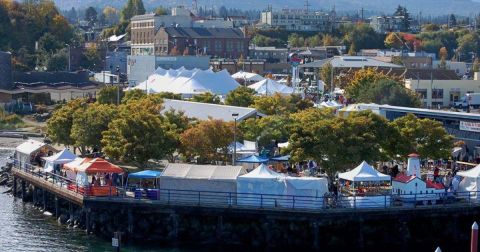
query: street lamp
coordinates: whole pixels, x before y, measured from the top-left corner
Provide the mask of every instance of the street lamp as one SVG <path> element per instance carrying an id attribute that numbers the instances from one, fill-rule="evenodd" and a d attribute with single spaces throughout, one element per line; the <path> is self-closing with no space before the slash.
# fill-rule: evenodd
<path id="1" fill-rule="evenodd" d="M 236 137 L 237 119 L 239 115 L 238 113 L 233 113 L 232 116 L 234 119 L 234 149 L 232 160 L 232 165 L 235 166 L 236 164 Z"/>

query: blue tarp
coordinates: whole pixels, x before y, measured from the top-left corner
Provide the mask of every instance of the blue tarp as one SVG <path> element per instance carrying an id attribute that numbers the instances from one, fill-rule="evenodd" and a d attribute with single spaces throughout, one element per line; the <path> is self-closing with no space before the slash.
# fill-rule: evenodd
<path id="1" fill-rule="evenodd" d="M 129 174 L 128 178 L 146 179 L 152 178 L 150 179 L 158 178 L 161 176 L 161 172 L 159 171 L 147 170 L 145 170 L 143 171 Z"/>
<path id="2" fill-rule="evenodd" d="M 280 156 L 271 158 L 270 160 L 274 161 L 285 162 L 289 161 L 290 159 L 290 155 L 286 155 L 284 156 Z"/>
<path id="3" fill-rule="evenodd" d="M 243 163 L 265 163 L 269 161 L 269 159 L 267 158 L 254 155 L 253 155 L 246 157 L 236 161 L 238 162 Z"/>

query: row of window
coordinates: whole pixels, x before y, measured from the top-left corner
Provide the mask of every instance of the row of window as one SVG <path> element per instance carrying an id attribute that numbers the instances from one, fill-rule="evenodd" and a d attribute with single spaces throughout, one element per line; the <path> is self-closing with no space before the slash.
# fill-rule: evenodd
<path id="1" fill-rule="evenodd" d="M 154 32 L 152 29 L 151 31 L 143 32 L 132 32 L 132 43 L 135 44 L 139 44 L 154 43 Z"/>
<path id="2" fill-rule="evenodd" d="M 144 21 L 142 22 L 132 22 L 131 24 L 131 28 L 143 28 L 154 27 L 154 21 Z"/>
<path id="3" fill-rule="evenodd" d="M 443 99 L 444 97 L 444 89 L 432 89 L 432 99 Z M 458 91 L 450 91 L 450 100 L 453 101 L 458 101 L 458 100 L 460 97 L 460 92 Z M 427 89 L 415 89 L 416 93 L 419 94 L 420 98 L 423 99 L 427 99 Z M 467 93 L 473 93 L 473 91 L 467 91 Z"/>

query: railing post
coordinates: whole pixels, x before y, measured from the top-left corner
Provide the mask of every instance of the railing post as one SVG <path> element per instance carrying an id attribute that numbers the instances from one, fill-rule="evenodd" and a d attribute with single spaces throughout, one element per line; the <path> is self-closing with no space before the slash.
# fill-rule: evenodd
<path id="1" fill-rule="evenodd" d="M 198 206 L 200 206 L 201 205 L 200 200 L 200 196 L 201 192 L 199 190 L 198 192 Z"/>
<path id="2" fill-rule="evenodd" d="M 293 199 L 292 205 L 292 209 L 295 209 L 295 196 L 293 196 L 292 201 Z"/>
<path id="3" fill-rule="evenodd" d="M 260 208 L 263 208 L 263 194 L 260 194 L 261 198 L 261 203 Z"/>

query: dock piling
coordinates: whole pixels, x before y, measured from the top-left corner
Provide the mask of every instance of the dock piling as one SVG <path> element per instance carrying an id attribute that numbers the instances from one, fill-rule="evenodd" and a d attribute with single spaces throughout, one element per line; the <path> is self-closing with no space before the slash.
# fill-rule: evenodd
<path id="1" fill-rule="evenodd" d="M 24 180 L 21 181 L 22 198 L 22 202 L 26 202 L 26 184 Z"/>

